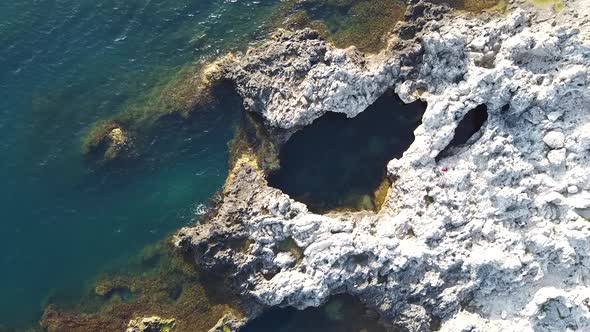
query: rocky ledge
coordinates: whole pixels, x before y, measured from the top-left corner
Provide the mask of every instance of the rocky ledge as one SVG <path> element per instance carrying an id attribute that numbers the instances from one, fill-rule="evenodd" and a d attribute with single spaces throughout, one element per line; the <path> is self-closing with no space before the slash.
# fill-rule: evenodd
<path id="1" fill-rule="evenodd" d="M 210 221 L 178 231 L 175 244 L 192 252 L 203 269 L 229 273 L 237 292 L 263 306 L 318 306 L 334 293 L 352 293 L 379 313 L 384 324 L 410 331 L 590 331 L 590 171 L 590 23 L 585 0 L 567 1 L 560 13 L 528 6 L 512 9 L 505 15 L 466 16 L 421 3 L 410 6 L 407 23 L 399 24 L 386 49 L 375 55 L 364 55 L 353 49 L 335 49 L 309 30 L 294 32 L 281 31 L 234 62 L 225 72 L 243 97 L 247 110 L 261 114 L 269 128 L 288 133 L 308 124 L 326 112 L 342 112 L 353 118 L 392 86 L 405 102 L 421 99 L 429 104 L 420 127 L 415 131 L 416 140 L 400 159 L 391 160 L 386 168 L 393 184 L 380 212 L 316 214 L 266 183 L 265 176 L 253 157 L 245 155 L 235 161 L 223 191 L 223 199 Z M 449 147 L 462 118 L 471 110 L 485 104 L 487 122 L 465 144 Z"/>

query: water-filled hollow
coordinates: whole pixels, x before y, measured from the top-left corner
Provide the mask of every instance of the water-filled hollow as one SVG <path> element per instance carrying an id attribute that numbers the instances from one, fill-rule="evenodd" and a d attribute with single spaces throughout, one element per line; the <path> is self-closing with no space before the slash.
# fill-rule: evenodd
<path id="1" fill-rule="evenodd" d="M 331 297 L 327 303 L 321 306 L 300 310 L 291 307 L 283 308 L 272 308 L 246 325 L 243 329 L 244 332 L 272 332 L 276 331 L 291 332 L 305 331 L 310 332 L 355 332 L 359 331 L 374 332 L 383 332 L 387 330 L 379 324 L 377 313 L 367 309 L 358 299 L 349 295 L 341 294 Z"/>
<path id="2" fill-rule="evenodd" d="M 427 104 L 420 102 L 405 104 L 392 91 L 388 91 L 364 111 L 352 119 L 343 114 L 329 112 L 306 127 L 292 135 L 279 151 L 280 169 L 269 174 L 268 180 L 270 185 L 281 190 L 297 200 L 307 204 L 312 211 L 321 212 L 341 208 L 356 210 L 375 209 L 375 191 L 386 177 L 386 165 L 389 160 L 400 157 L 414 140 L 414 131 L 420 124 Z"/>

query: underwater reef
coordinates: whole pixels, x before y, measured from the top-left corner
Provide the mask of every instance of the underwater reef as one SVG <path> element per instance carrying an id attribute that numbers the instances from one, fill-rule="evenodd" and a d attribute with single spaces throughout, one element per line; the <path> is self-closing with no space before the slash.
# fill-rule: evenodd
<path id="1" fill-rule="evenodd" d="M 231 54 L 208 64 L 188 64 L 176 73 L 163 79 L 146 93 L 126 103 L 121 111 L 108 120 L 101 120 L 92 125 L 83 137 L 82 146 L 82 152 L 92 161 L 99 164 L 105 164 L 119 159 L 132 158 L 142 150 L 134 144 L 133 136 L 147 137 L 151 135 L 150 131 L 162 120 L 171 117 L 177 117 L 189 119 L 197 112 L 218 107 L 223 97 L 218 94 L 223 88 L 224 81 L 220 71 L 223 67 L 219 65 L 226 61 L 231 61 Z"/>
<path id="2" fill-rule="evenodd" d="M 138 332 L 153 331 L 161 332 L 178 331 L 206 331 L 222 320 L 220 332 L 225 325 L 232 326 L 233 322 L 243 315 L 241 301 L 224 291 L 224 280 L 218 280 L 200 272 L 193 263 L 185 258 L 183 253 L 173 248 L 168 240 L 145 248 L 143 252 L 125 266 L 99 276 L 86 296 L 75 303 L 64 307 L 52 304 L 47 307 L 40 322 L 41 327 L 47 331 L 69 331 L 73 332 L 116 331 Z"/>
<path id="3" fill-rule="evenodd" d="M 120 310 L 126 305 L 120 294 L 114 307 L 88 317 L 47 308 L 43 325 L 51 331 L 86 318 L 95 323 L 118 312 L 118 329 L 169 331 L 236 331 L 272 307 L 308 308 L 323 305 L 334 295 L 351 294 L 378 315 L 381 324 L 390 331 L 590 331 L 590 269 L 590 124 L 590 10 L 584 0 L 567 0 L 557 3 L 514 1 L 463 1 L 454 8 L 440 1 L 408 1 L 403 15 L 394 17 L 379 47 L 361 49 L 333 41 L 322 26 L 315 28 L 305 0 L 295 4 L 301 25 L 290 22 L 241 54 L 226 55 L 213 66 L 215 81 L 229 82 L 244 104 L 244 121 L 231 145 L 230 173 L 211 210 L 200 223 L 180 229 L 173 238 L 174 249 L 197 274 L 223 281 L 226 303 L 191 316 L 193 302 L 199 294 L 181 291 L 180 306 L 158 307 L 161 299 L 148 297 L 143 302 L 131 297 L 128 303 L 143 303 L 142 310 Z M 311 212 L 308 206 L 269 184 L 270 175 L 281 168 L 280 151 L 288 146 L 288 141 L 331 111 L 353 120 L 391 90 L 405 103 L 421 102 L 427 105 L 407 150 L 381 165 L 385 174 L 371 193 L 370 203 L 353 208 Z M 132 142 L 124 127 L 112 122 L 103 128 L 99 141 L 108 156 L 120 149 L 121 142 Z M 133 295 L 133 282 L 127 281 L 100 288 L 98 294 L 112 294 L 112 289 L 128 288 Z M 186 277 L 186 285 L 200 285 L 201 279 Z M 323 1 L 320 7 L 341 5 L 340 1 Z M 168 283 L 166 273 L 157 275 L 159 285 Z"/>

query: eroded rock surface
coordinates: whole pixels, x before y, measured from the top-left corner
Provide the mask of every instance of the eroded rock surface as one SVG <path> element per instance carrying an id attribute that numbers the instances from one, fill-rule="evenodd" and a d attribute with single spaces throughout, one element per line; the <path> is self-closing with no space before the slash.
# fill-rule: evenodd
<path id="1" fill-rule="evenodd" d="M 247 318 L 238 318 L 234 315 L 232 313 L 228 313 L 221 318 L 214 327 L 207 332 L 220 332 L 237 331 L 247 323 Z"/>
<path id="2" fill-rule="evenodd" d="M 175 325 L 175 319 L 163 319 L 156 316 L 149 317 L 131 319 L 125 332 L 172 332 Z"/>
<path id="3" fill-rule="evenodd" d="M 365 212 L 319 215 L 310 213 L 304 205 L 267 186 L 263 172 L 246 156 L 235 164 L 224 190 L 224 199 L 211 221 L 178 232 L 176 244 L 193 249 L 200 265 L 209 270 L 229 270 L 238 291 L 266 306 L 289 305 L 301 308 L 320 305 L 332 294 L 346 292 L 357 296 L 380 314 L 384 323 L 411 331 L 426 331 L 439 324 L 442 331 L 590 331 L 590 270 L 590 166 L 590 23 L 584 10 L 585 1 L 572 1 L 556 16 L 531 15 L 532 9 L 515 10 L 503 17 L 447 16 L 444 20 L 424 22 L 416 40 L 397 52 L 395 46 L 367 59 L 353 49 L 339 50 L 325 44 L 308 30 L 295 33 L 279 32 L 274 39 L 247 54 L 234 78 L 249 110 L 260 113 L 269 124 L 286 130 L 306 125 L 327 111 L 357 115 L 386 89 L 393 86 L 404 101 L 423 100 L 429 103 L 421 125 L 415 132 L 416 139 L 402 158 L 390 161 L 386 169 L 394 181 L 384 206 L 379 213 Z M 489 118 L 478 133 L 443 158 L 436 158 L 452 140 L 455 129 L 465 114 L 480 105 L 486 105 Z M 415 57 L 413 62 L 403 58 L 410 53 Z"/>
<path id="4" fill-rule="evenodd" d="M 342 49 L 336 48 L 321 38 L 318 33 L 309 29 L 304 29 L 296 32 L 280 30 L 271 35 L 267 41 L 250 50 L 233 64 L 225 76 L 234 81 L 248 111 L 260 113 L 270 126 L 276 127 L 286 130 L 299 128 L 308 124 L 328 111 L 344 113 L 349 117 L 353 117 L 363 111 L 395 83 L 397 77 L 410 67 L 406 67 L 420 50 L 419 46 L 396 37 L 392 38 L 387 49 L 378 54 L 367 57 L 353 47 Z M 441 18 L 444 8 L 425 3 L 420 3 L 410 8 L 406 15 L 409 22 L 398 24 L 397 29 L 407 35 L 406 39 L 417 37 L 417 33 L 428 20 Z"/>

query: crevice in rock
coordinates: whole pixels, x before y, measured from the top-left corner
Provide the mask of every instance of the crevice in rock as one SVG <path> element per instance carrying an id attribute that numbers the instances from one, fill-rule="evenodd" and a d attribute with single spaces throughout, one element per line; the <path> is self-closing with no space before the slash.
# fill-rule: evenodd
<path id="1" fill-rule="evenodd" d="M 458 124 L 455 130 L 454 136 L 450 143 L 438 155 L 435 159 L 437 162 L 446 157 L 452 155 L 454 150 L 468 143 L 469 140 L 477 133 L 478 133 L 486 122 L 488 118 L 487 106 L 483 104 L 471 110 L 466 113 Z"/>
<path id="2" fill-rule="evenodd" d="M 427 105 L 421 101 L 406 105 L 392 91 L 388 91 L 364 111 L 352 119 L 348 119 L 345 114 L 328 113 L 294 134 L 280 149 L 279 154 L 280 167 L 270 173 L 268 177 L 269 185 L 282 190 L 293 198 L 307 204 L 312 211 L 321 212 L 337 210 L 371 210 L 378 209 L 380 192 L 378 189 L 386 176 L 386 165 L 389 160 L 400 157 L 413 141 L 415 128 L 419 126 Z"/>
<path id="3" fill-rule="evenodd" d="M 245 154 L 251 156 L 256 160 L 262 171 L 266 174 L 279 168 L 278 154 L 276 146 L 280 146 L 281 140 L 280 133 L 273 133 L 265 126 L 263 118 L 259 114 L 243 111 L 240 125 L 235 128 L 234 138 L 229 143 L 230 153 L 229 151 L 230 158 L 229 159 L 230 167 Z"/>
<path id="4" fill-rule="evenodd" d="M 433 316 L 432 315 L 430 322 L 430 330 L 433 331 L 438 331 L 441 329 L 442 321 L 439 317 Z"/>

